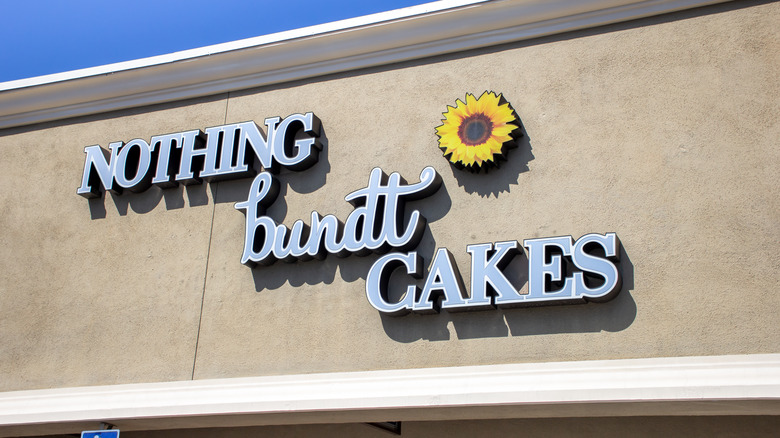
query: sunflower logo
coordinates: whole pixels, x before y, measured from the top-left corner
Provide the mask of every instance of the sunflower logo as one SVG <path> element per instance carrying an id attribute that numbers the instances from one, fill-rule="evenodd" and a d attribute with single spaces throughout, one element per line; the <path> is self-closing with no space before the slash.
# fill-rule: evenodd
<path id="1" fill-rule="evenodd" d="M 448 106 L 447 112 L 443 113 L 442 125 L 435 128 L 443 154 L 455 167 L 478 173 L 482 168 L 498 167 L 498 160 L 504 160 L 508 149 L 516 146 L 514 142 L 515 138 L 521 136 L 518 119 L 513 109 L 501 94 L 485 91 L 478 99 L 472 94 L 466 94 L 466 103 L 458 99 L 455 107 Z"/>

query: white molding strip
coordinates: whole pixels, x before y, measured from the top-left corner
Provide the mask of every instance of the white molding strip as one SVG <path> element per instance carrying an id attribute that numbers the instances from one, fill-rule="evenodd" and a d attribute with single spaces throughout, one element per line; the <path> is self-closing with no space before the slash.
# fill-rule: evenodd
<path id="1" fill-rule="evenodd" d="M 413 7 L 265 36 L 133 61 L 22 80 L 0 83 L 0 129 L 65 118 L 198 97 L 297 80 L 484 47 L 640 18 L 727 1 L 720 0 L 444 0 Z"/>
<path id="2" fill-rule="evenodd" d="M 0 436 L 31 432 L 65 433 L 79 425 L 104 421 L 119 425 L 123 430 L 242 425 L 450 419 L 653 415 L 780 415 L 780 354 L 759 355 L 710 356 L 498 365 L 258 377 L 21 391 L 0 393 Z"/>

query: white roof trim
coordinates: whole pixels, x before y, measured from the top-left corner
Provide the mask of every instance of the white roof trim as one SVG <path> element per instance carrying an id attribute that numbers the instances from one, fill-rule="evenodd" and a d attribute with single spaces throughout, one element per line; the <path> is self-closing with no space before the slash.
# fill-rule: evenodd
<path id="1" fill-rule="evenodd" d="M 103 422 L 115 424 L 124 430 L 280 424 L 493 418 L 679 415 L 776 415 L 780 406 L 780 354 L 712 356 L 498 365 L 258 377 L 21 391 L 0 393 L 0 436 L 40 433 L 68 433 Z"/>
<path id="2" fill-rule="evenodd" d="M 445 0 L 408 8 L 160 56 L 22 80 L 0 83 L 0 129 L 15 126 L 203 96 L 365 68 L 516 41 L 639 18 L 726 1 L 720 0 Z"/>

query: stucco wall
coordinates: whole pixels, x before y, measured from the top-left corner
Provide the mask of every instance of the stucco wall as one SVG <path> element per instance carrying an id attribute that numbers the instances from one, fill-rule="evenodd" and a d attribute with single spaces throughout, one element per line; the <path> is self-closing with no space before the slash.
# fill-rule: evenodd
<path id="1" fill-rule="evenodd" d="M 407 64 L 214 97 L 0 132 L 2 195 L 0 262 L 0 390 L 262 375 L 527 362 L 779 352 L 778 241 L 780 154 L 776 148 L 780 132 L 780 3 L 750 6 L 728 5 Z M 613 301 L 599 304 L 395 317 L 382 316 L 365 300 L 365 277 L 376 256 L 339 258 L 251 269 L 240 264 L 245 218 L 233 205 L 246 197 L 251 179 L 85 200 L 76 194 L 84 164 L 84 146 L 156 135 L 312 110 L 322 121 L 327 144 L 318 164 L 303 172 L 281 172 L 281 194 L 268 213 L 287 226 L 315 211 L 345 219 L 352 208 L 342 197 L 366 185 L 371 168 L 378 167 L 416 182 L 423 167 L 434 166 L 445 182 L 438 194 L 414 204 L 430 222 L 419 249 L 428 264 L 436 247 L 450 248 L 466 281 L 470 278 L 467 244 L 553 236 L 616 232 L 623 244 L 624 291 Z M 475 176 L 453 169 L 441 155 L 434 130 L 448 104 L 485 90 L 500 91 L 519 113 L 526 134 L 500 171 Z"/>

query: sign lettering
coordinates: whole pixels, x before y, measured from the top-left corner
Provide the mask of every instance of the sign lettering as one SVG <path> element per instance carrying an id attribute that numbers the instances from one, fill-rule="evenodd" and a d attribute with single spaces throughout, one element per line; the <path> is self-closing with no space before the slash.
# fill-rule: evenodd
<path id="1" fill-rule="evenodd" d="M 466 251 L 471 257 L 471 278 L 467 289 L 452 253 L 447 248 L 438 248 L 425 276 L 422 258 L 415 250 L 421 240 L 427 221 L 418 210 L 412 209 L 407 216 L 406 203 L 432 196 L 442 186 L 442 177 L 430 166 L 420 172 L 419 182 L 409 184 L 397 173 L 386 174 L 380 167 L 371 171 L 366 186 L 344 196 L 354 209 L 343 222 L 332 214 L 323 215 L 313 210 L 308 224 L 299 219 L 289 228 L 265 215 L 279 194 L 279 184 L 274 176 L 282 167 L 297 171 L 308 169 L 317 162 L 320 149 L 321 122 L 312 112 L 264 119 L 267 135 L 252 121 L 154 136 L 148 142 L 143 139 L 110 143 L 107 150 L 97 145 L 87 146 L 82 182 L 76 193 L 88 198 L 99 197 L 105 190 L 119 195 L 126 189 L 138 193 L 154 185 L 164 188 L 238 178 L 254 177 L 245 201 L 236 203 L 235 208 L 246 214 L 245 235 L 241 262 L 251 267 L 269 265 L 278 260 L 293 262 L 325 258 L 329 253 L 337 256 L 381 254 L 366 277 L 366 297 L 373 307 L 383 313 L 398 315 L 410 312 L 424 313 L 517 306 L 605 301 L 615 296 L 621 288 L 621 277 L 618 269 L 620 242 L 615 233 L 588 234 L 575 240 L 570 236 L 526 239 L 521 247 L 515 240 L 467 245 Z M 527 249 L 528 292 L 522 294 L 504 274 L 511 261 L 523 253 Z M 390 277 L 399 268 L 409 279 L 399 299 L 390 299 Z"/>

